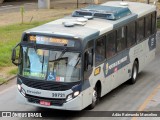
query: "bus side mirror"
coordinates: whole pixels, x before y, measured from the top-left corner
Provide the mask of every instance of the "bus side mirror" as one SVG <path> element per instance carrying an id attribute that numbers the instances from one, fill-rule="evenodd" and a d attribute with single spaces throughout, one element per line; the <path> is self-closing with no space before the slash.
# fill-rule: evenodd
<path id="1" fill-rule="evenodd" d="M 12 53 L 11 59 L 13 64 L 17 66 L 21 64 L 20 56 L 19 55 L 20 55 L 19 50 L 20 52 L 20 43 L 19 43 L 13 48 Z M 18 50 L 18 54 L 17 53 Z"/>
<path id="2" fill-rule="evenodd" d="M 16 50 L 14 48 L 12 51 L 12 55 L 11 60 L 14 61 L 16 60 Z"/>

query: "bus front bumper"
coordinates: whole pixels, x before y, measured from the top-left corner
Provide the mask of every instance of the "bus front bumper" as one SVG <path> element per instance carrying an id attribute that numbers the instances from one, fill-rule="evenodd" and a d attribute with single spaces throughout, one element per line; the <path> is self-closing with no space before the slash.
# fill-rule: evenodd
<path id="1" fill-rule="evenodd" d="M 53 109 L 66 110 L 73 110 L 78 111 L 83 109 L 82 104 L 82 95 L 80 94 L 76 97 L 69 101 L 62 104 L 64 105 L 60 106 L 56 106 L 52 105 L 50 106 L 46 106 L 36 103 L 32 103 L 28 101 L 28 99 L 21 94 L 17 88 L 17 101 L 18 103 L 31 105 L 39 107 L 49 108 Z"/>

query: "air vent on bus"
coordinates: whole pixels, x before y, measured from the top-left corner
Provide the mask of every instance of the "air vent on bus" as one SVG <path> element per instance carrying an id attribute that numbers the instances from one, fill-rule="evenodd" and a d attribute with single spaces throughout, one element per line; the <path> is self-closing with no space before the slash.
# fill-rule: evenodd
<path id="1" fill-rule="evenodd" d="M 74 11 L 72 15 L 74 17 L 79 17 L 88 16 L 92 16 L 97 18 L 101 18 L 111 20 L 116 20 L 129 15 L 131 14 L 131 12 L 128 7 L 115 7 L 111 6 L 95 5 L 91 5 L 85 8 Z"/>
<path id="2" fill-rule="evenodd" d="M 62 24 L 66 27 L 72 27 L 76 25 L 84 26 L 88 20 L 88 19 L 92 19 L 88 17 L 90 16 L 84 16 L 86 17 L 78 18 L 77 19 L 77 20 L 73 22 L 73 21 L 68 22 L 68 21 L 66 22 L 62 22 Z"/>

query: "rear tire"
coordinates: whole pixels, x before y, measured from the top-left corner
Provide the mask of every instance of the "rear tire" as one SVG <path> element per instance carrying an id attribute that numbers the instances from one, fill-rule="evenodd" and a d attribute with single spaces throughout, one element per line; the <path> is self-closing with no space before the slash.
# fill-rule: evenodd
<path id="1" fill-rule="evenodd" d="M 138 74 L 138 62 L 136 61 L 135 60 L 132 68 L 132 75 L 130 81 L 129 79 L 130 84 L 132 84 L 136 83 L 137 78 Z"/>
<path id="2" fill-rule="evenodd" d="M 99 95 L 97 86 L 95 86 L 95 87 L 92 94 L 92 102 L 89 106 L 88 108 L 91 110 L 92 109 L 95 107 L 99 100 Z"/>

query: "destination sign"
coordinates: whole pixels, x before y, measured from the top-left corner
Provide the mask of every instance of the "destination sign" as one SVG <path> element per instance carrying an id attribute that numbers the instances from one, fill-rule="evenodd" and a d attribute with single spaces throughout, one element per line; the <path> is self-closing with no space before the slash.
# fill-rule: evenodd
<path id="1" fill-rule="evenodd" d="M 68 44 L 68 40 L 66 39 L 56 38 L 52 37 L 40 36 L 35 36 L 31 35 L 33 36 L 29 36 L 29 40 L 32 41 L 36 41 L 49 42 L 57 43 L 64 44 Z"/>
<path id="2" fill-rule="evenodd" d="M 66 45 L 66 46 L 70 47 L 74 47 L 75 45 L 75 41 L 63 38 L 58 38 L 45 36 L 35 35 L 30 35 L 28 39 L 30 40 L 28 41 L 35 42 L 38 44 L 45 44 L 49 45 L 62 46 Z"/>

